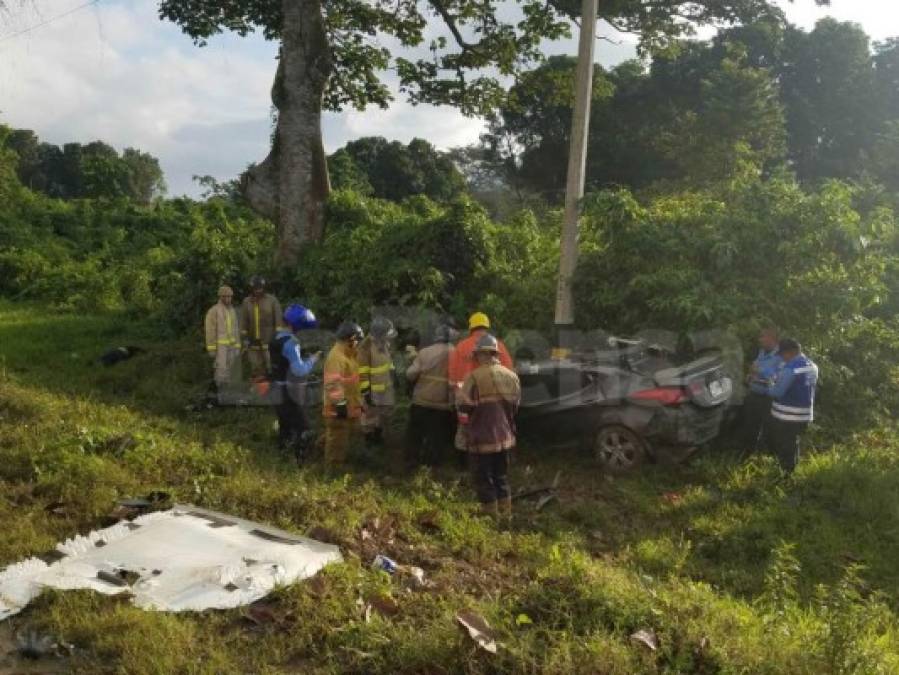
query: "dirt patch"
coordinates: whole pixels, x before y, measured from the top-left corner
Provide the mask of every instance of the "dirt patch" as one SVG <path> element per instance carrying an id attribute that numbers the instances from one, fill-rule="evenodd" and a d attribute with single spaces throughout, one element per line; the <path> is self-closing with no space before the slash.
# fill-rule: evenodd
<path id="1" fill-rule="evenodd" d="M 56 656 L 50 656 L 38 659 L 31 659 L 20 657 L 15 633 L 10 623 L 0 623 L 0 675 L 26 675 L 66 673 L 70 672 L 71 668 L 67 660 Z"/>

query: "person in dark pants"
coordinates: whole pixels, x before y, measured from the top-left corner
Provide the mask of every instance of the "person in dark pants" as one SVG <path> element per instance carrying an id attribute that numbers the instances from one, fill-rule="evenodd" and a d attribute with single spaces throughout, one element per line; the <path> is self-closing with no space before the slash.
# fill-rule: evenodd
<path id="1" fill-rule="evenodd" d="M 412 363 L 406 371 L 406 378 L 413 387 L 406 441 L 406 457 L 410 465 L 422 463 L 429 465 L 438 465 L 452 447 L 455 430 L 455 414 L 452 407 L 452 398 L 448 378 L 448 364 L 454 349 L 452 343 L 455 331 L 448 325 L 441 325 L 435 330 L 434 343 L 416 353 Z"/>
<path id="2" fill-rule="evenodd" d="M 269 344 L 269 350 L 272 367 L 272 395 L 275 402 L 279 431 L 279 449 L 293 452 L 298 462 L 302 461 L 311 440 L 311 434 L 307 417 L 303 408 L 303 401 L 295 390 L 296 380 L 309 376 L 320 356 L 320 352 L 304 360 L 301 351 L 301 346 L 295 335 L 301 330 L 314 328 L 318 325 L 315 315 L 302 305 L 292 304 L 285 309 L 283 317 L 288 329 L 279 329 Z"/>
<path id="3" fill-rule="evenodd" d="M 792 474 L 799 461 L 801 435 L 813 420 L 814 399 L 819 370 L 817 366 L 802 352 L 800 344 L 794 339 L 785 339 L 780 342 L 779 353 L 785 363 L 774 384 L 768 388 L 766 393 L 773 401 L 771 409 L 771 431 L 772 443 L 783 471 L 788 475 Z"/>
<path id="4" fill-rule="evenodd" d="M 770 422 L 772 400 L 767 394 L 768 387 L 773 384 L 784 362 L 778 352 L 779 347 L 777 329 L 769 327 L 762 330 L 759 336 L 759 352 L 750 369 L 748 380 L 749 390 L 743 404 L 738 439 L 742 456 L 747 456 L 770 444 L 770 439 L 766 438 Z"/>
<path id="5" fill-rule="evenodd" d="M 515 417 L 521 398 L 520 382 L 516 373 L 502 365 L 499 360 L 499 347 L 497 339 L 489 334 L 484 334 L 477 343 L 474 354 L 478 365 L 465 379 L 459 393 L 459 409 L 468 415 L 468 426 L 465 436 L 475 490 L 484 512 L 499 520 L 501 515 L 506 522 L 511 522 L 512 512 L 511 491 L 508 480 L 510 452 L 516 444 Z"/>

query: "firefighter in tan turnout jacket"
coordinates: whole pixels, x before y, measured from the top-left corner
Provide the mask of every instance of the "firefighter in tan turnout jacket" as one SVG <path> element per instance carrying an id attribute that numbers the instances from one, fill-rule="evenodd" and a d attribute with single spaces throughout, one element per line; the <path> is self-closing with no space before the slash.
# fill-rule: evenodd
<path id="1" fill-rule="evenodd" d="M 498 340 L 490 334 L 484 334 L 478 342 L 474 354 L 478 367 L 465 378 L 461 391 L 461 410 L 468 413 L 467 446 L 475 490 L 485 512 L 496 517 L 502 516 L 511 521 L 512 508 L 511 491 L 507 477 L 511 451 L 516 445 L 515 424 L 514 419 L 520 402 L 521 390 L 518 376 L 500 363 Z"/>
<path id="2" fill-rule="evenodd" d="M 372 322 L 369 333 L 359 345 L 357 358 L 359 367 L 360 390 L 365 402 L 365 409 L 362 419 L 362 427 L 365 437 L 366 445 L 370 447 L 384 443 L 384 432 L 395 404 L 394 366 L 390 352 L 390 340 L 396 337 L 397 333 L 391 321 L 383 317 L 376 317 Z"/>
<path id="3" fill-rule="evenodd" d="M 240 381 L 240 355 L 241 345 L 239 335 L 239 326 L 237 313 L 233 306 L 233 290 L 228 286 L 221 286 L 218 292 L 218 302 L 209 309 L 205 318 L 205 340 L 207 353 L 212 357 L 214 365 L 214 382 L 220 395 L 227 386 Z"/>
<path id="4" fill-rule="evenodd" d="M 270 374 L 271 369 L 271 360 L 268 346 L 278 331 L 286 330 L 283 320 L 281 305 L 275 296 L 265 292 L 266 280 L 262 277 L 257 275 L 251 278 L 251 293 L 242 303 L 240 313 L 241 334 L 244 347 L 247 351 L 253 377 Z"/>
<path id="5" fill-rule="evenodd" d="M 412 464 L 423 462 L 430 465 L 439 463 L 452 447 L 455 415 L 448 375 L 449 362 L 454 350 L 452 343 L 455 331 L 448 325 L 440 325 L 434 333 L 434 343 L 415 353 L 414 360 L 406 372 L 406 379 L 414 386 L 410 408 L 406 442 L 407 460 Z"/>

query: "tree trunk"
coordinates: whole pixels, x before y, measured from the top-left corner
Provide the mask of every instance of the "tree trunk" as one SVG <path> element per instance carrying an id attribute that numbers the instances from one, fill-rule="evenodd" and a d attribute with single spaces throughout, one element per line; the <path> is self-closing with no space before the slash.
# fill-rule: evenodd
<path id="1" fill-rule="evenodd" d="M 276 263 L 287 266 L 295 265 L 304 243 L 321 241 L 324 231 L 324 210 L 330 187 L 321 129 L 322 100 L 332 65 L 320 0 L 282 0 L 283 27 L 278 69 L 272 91 L 272 99 L 278 114 L 271 152 L 262 163 L 250 168 L 242 178 L 242 193 L 254 209 L 277 223 L 278 235 Z"/>

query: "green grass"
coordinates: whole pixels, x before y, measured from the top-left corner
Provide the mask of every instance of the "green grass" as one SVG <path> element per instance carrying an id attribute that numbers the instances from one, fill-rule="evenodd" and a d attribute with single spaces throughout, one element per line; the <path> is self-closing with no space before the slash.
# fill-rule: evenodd
<path id="1" fill-rule="evenodd" d="M 899 442 L 889 429 L 806 455 L 792 484 L 781 484 L 773 460 L 761 457 L 741 466 L 724 456 L 702 456 L 683 467 L 648 466 L 632 477 L 611 479 L 598 473 L 588 457 L 531 443 L 519 450 L 513 469 L 513 486 L 541 486 L 562 470 L 560 503 L 536 513 L 531 502 L 518 506 L 516 526 L 505 532 L 478 515 L 464 478 L 450 469 L 405 475 L 392 470 L 390 460 L 334 472 L 315 464 L 301 470 L 274 450 L 273 414 L 265 409 L 190 411 L 185 407 L 205 389 L 208 361 L 191 340 L 166 341 L 147 327 L 113 316 L 42 316 L 34 306 L 0 305 L 0 566 L 47 550 L 61 539 L 102 525 L 118 499 L 160 489 L 187 501 L 340 543 L 346 560 L 310 581 L 279 590 L 270 600 L 276 621 L 258 627 L 240 610 L 178 615 L 142 612 L 122 600 L 84 592 L 46 593 L 10 624 L 18 631 L 36 627 L 76 646 L 68 665 L 81 672 L 165 673 L 292 672 L 425 673 L 899 673 Z M 499 654 L 481 653 L 454 623 L 454 613 L 466 607 L 480 611 L 501 634 Z M 423 568 L 432 586 L 413 592 L 367 566 L 377 552 Z M 106 370 L 89 362 L 108 347 L 134 343 L 152 348 L 149 354 Z M 653 652 L 628 637 L 640 628 L 656 632 L 660 648 Z M 363 605 L 390 596 L 398 611 L 364 615 Z"/>

